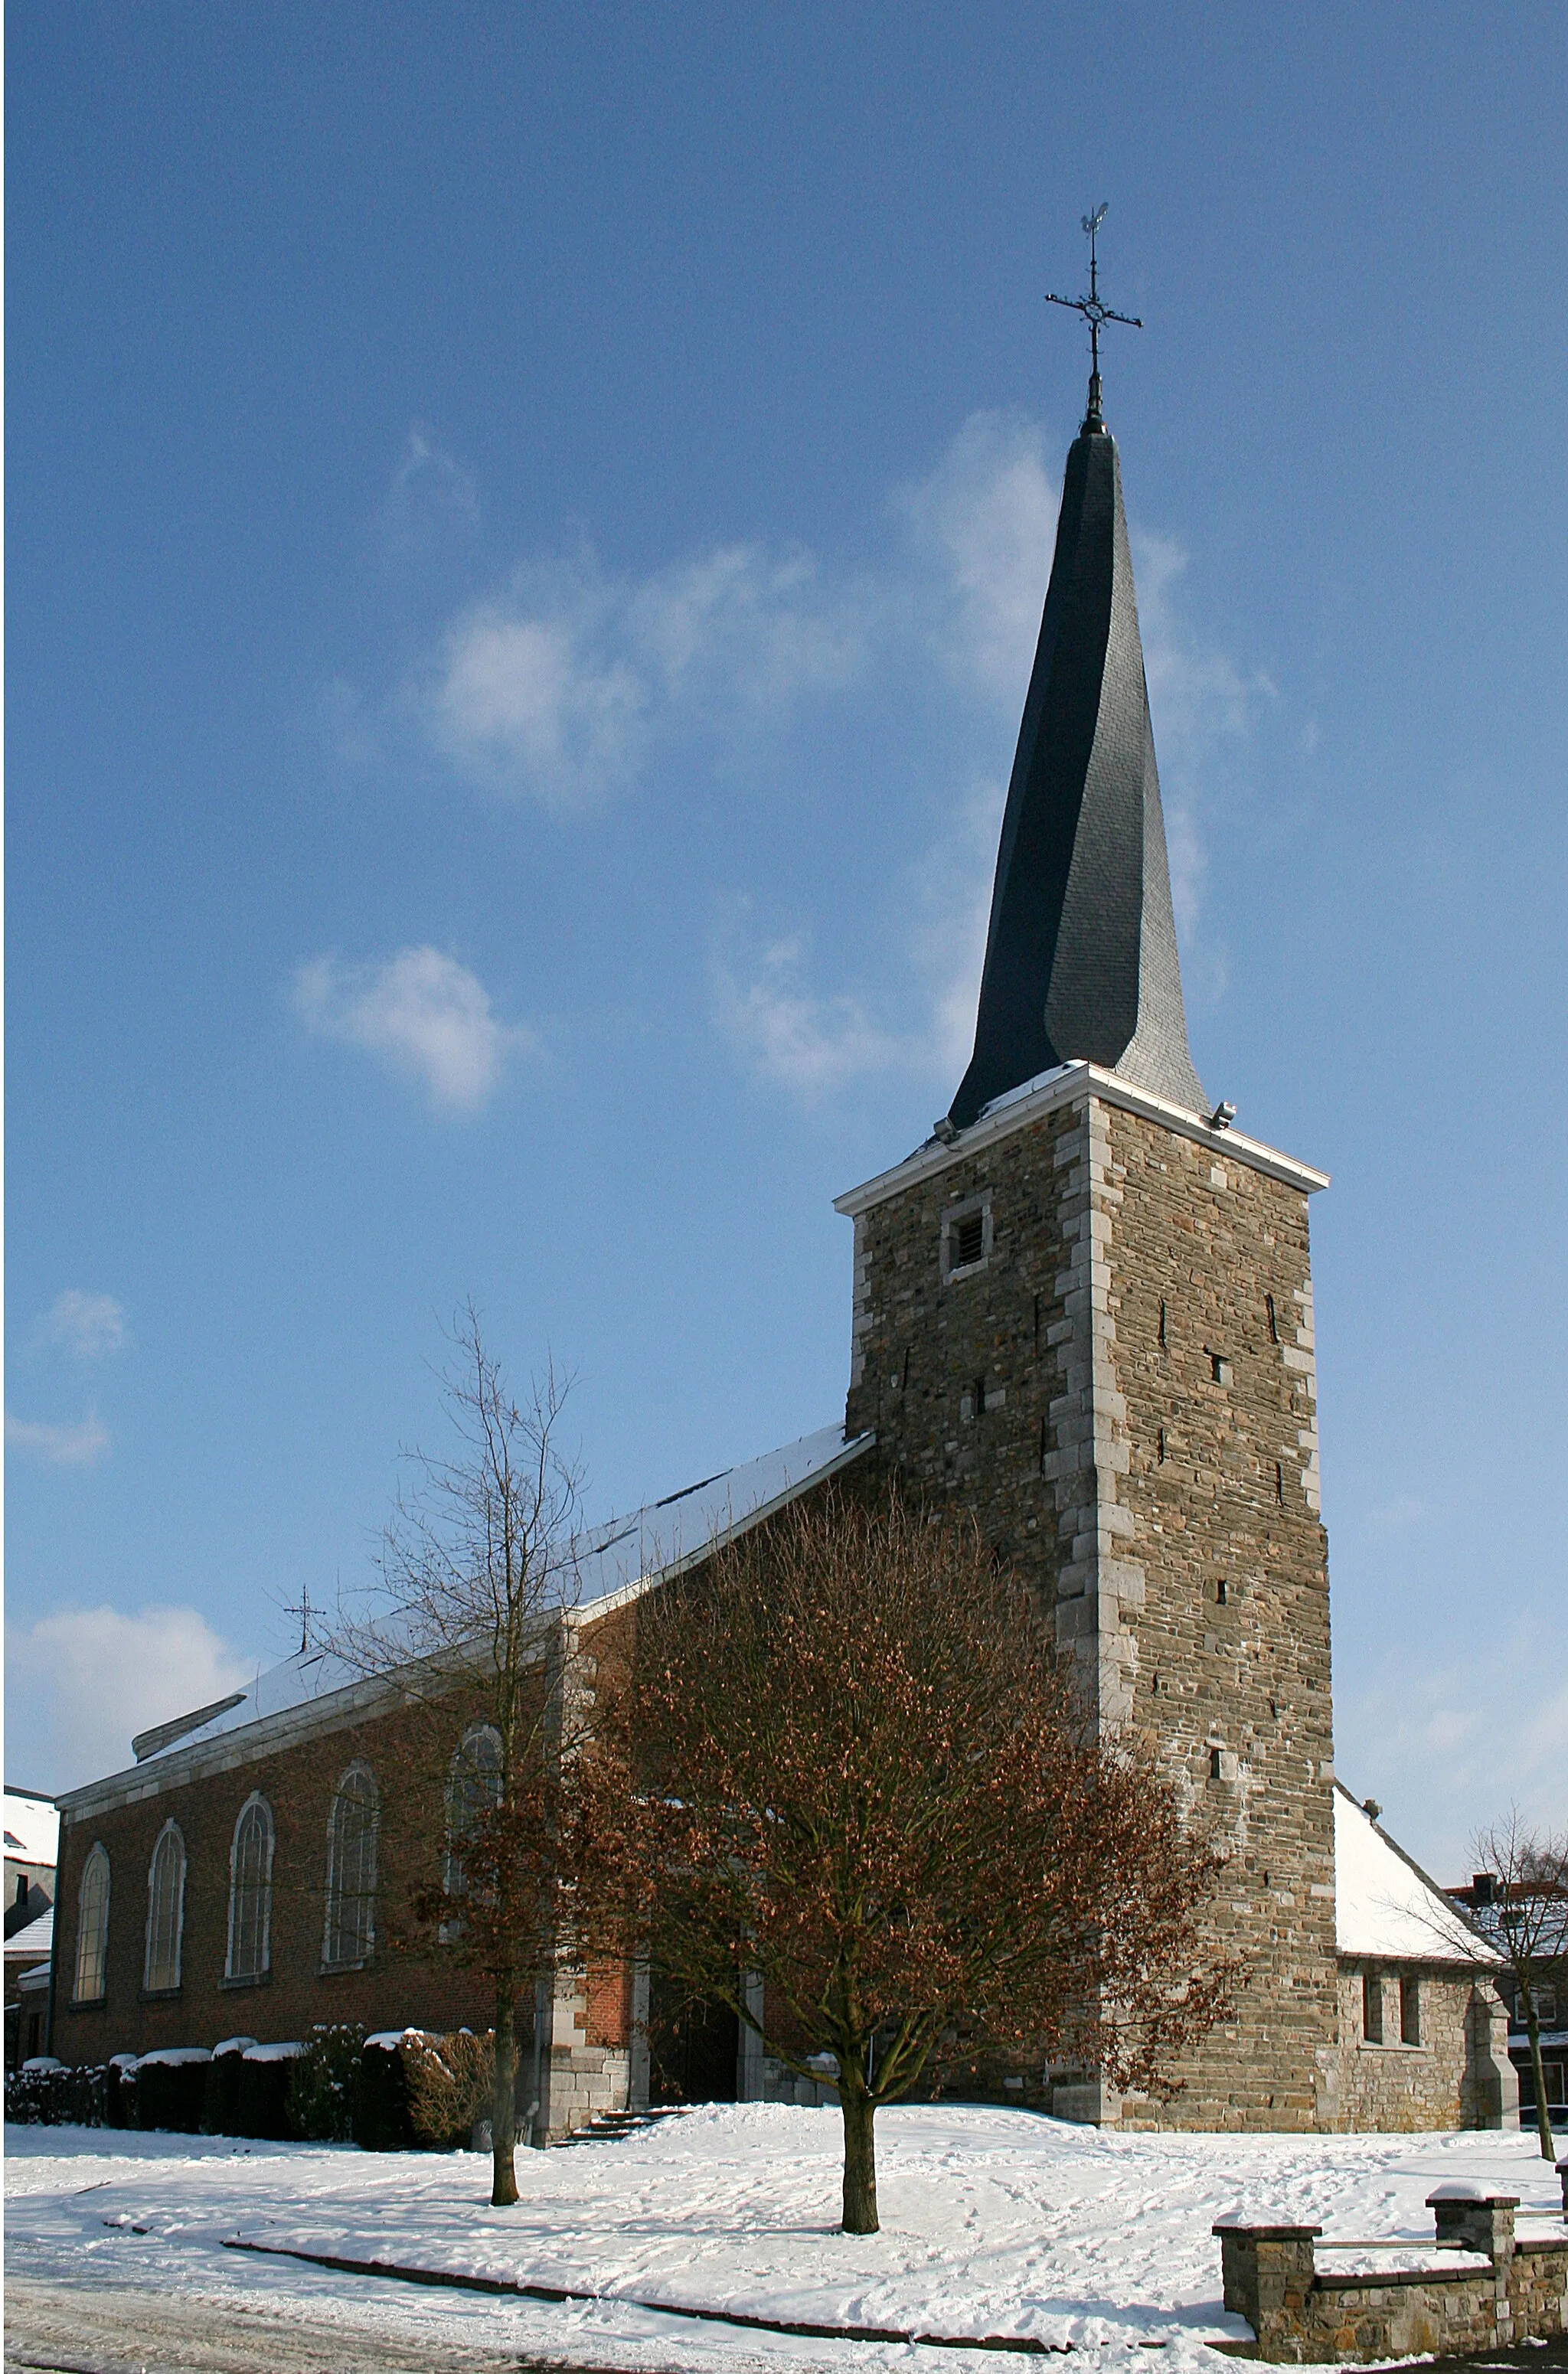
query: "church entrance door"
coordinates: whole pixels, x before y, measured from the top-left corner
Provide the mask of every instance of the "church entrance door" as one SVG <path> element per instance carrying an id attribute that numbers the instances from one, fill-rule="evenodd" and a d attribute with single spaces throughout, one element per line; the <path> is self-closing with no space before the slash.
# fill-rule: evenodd
<path id="1" fill-rule="evenodd" d="M 648 2022 L 650 2104 L 654 2106 L 737 2100 L 738 2086 L 740 2029 L 737 2014 L 717 2003 L 690 1999 L 655 1971 L 651 1977 Z"/>

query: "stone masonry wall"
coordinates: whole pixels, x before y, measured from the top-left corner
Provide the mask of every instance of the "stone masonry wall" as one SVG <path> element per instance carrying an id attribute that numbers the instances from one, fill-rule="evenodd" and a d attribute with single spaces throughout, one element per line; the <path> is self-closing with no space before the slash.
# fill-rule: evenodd
<path id="1" fill-rule="evenodd" d="M 1169 2115 L 1185 2124 L 1291 2128 L 1334 2124 L 1332 2051 L 1338 2028 L 1328 1575 L 1319 1502 L 1312 1293 L 1306 1195 L 1233 1158 L 1221 1140 L 1197 1144 L 1138 1115 L 1110 1113 L 1111 1311 L 1130 1456 L 1123 1491 L 1145 1585 L 1135 1648 L 1133 1715 L 1194 1821 L 1211 1831 L 1230 1857 L 1216 1918 L 1216 1938 L 1249 1969 L 1232 2016 L 1181 2074 L 1186 2087 Z"/>
<path id="2" fill-rule="evenodd" d="M 1310 1268 L 1304 1194 L 1232 1157 L 1220 1137 L 1200 1143 L 1088 1094 L 925 1173 L 856 1219 L 854 1357 L 848 1426 L 877 1428 L 879 1459 L 912 1488 L 973 1508 L 991 1543 L 1035 1586 L 1107 1732 L 1131 1722 L 1145 1733 L 1191 1819 L 1215 1831 L 1231 1858 L 1213 1921 L 1215 1943 L 1251 1969 L 1230 2020 L 1180 2074 L 1185 2088 L 1172 2106 L 1102 2098 L 1097 2085 L 1057 2086 L 1055 2107 L 1065 2114 L 1205 2127 L 1308 2128 L 1331 2122 L 1336 2003 L 1326 1552 L 1319 1517 Z M 952 1260 L 957 1246 L 979 1251 L 973 1264 Z"/>
<path id="3" fill-rule="evenodd" d="M 1507 2012 L 1492 1985 L 1450 1969 L 1397 1969 L 1346 1959 L 1339 1971 L 1339 2041 L 1333 2061 L 1336 2124 L 1343 2131 L 1417 2132 L 1495 2126 L 1517 2099 L 1517 2079 L 1507 2058 Z M 1384 2043 L 1368 2043 L 1363 2033 L 1363 1979 L 1369 1975 L 1384 1988 Z M 1414 1978 L 1419 1991 L 1418 2042 L 1401 2041 L 1400 1977 Z"/>
<path id="4" fill-rule="evenodd" d="M 1568 2328 L 1568 2236 L 1536 2236 L 1520 2242 L 1515 2228 L 1516 2197 L 1484 2194 L 1480 2188 L 1454 2182 L 1428 2197 L 1435 2215 L 1435 2244 L 1424 2264 L 1376 2265 L 1377 2245 L 1362 2242 L 1359 2254 L 1373 2263 L 1353 2269 L 1341 2258 L 1325 2269 L 1316 2263 L 1317 2226 L 1251 2225 L 1227 2220 L 1212 2228 L 1220 2242 L 1224 2306 L 1252 2324 L 1256 2345 L 1244 2354 L 1276 2364 L 1384 2362 L 1421 2356 L 1451 2359 L 1558 2341 Z M 1402 2242 L 1388 2246 L 1402 2260 L 1413 2255 Z"/>

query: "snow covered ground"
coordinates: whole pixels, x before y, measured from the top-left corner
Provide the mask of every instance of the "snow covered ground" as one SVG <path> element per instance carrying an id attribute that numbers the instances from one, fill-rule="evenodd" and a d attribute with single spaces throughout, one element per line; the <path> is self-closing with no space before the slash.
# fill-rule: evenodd
<path id="1" fill-rule="evenodd" d="M 1221 2310 L 1217 2217 L 1321 2222 L 1330 2241 L 1403 2238 L 1417 2260 L 1428 2257 L 1433 2226 L 1423 2200 L 1438 2181 L 1462 2177 L 1521 2197 L 1521 2224 L 1561 2232 L 1557 2178 L 1523 2134 L 1316 2138 L 1104 2134 L 1003 2110 L 914 2107 L 882 2113 L 878 2122 L 881 2234 L 852 2239 L 837 2232 L 841 2130 L 836 2111 L 751 2105 L 700 2110 L 619 2142 L 517 2157 L 523 2201 L 510 2212 L 488 2207 L 488 2162 L 471 2155 L 409 2156 L 77 2129 L 6 2129 L 6 2271 L 68 2284 L 171 2290 L 340 2321 L 346 2329 L 426 2335 L 591 2366 L 736 2374 L 751 2366 L 974 2370 L 970 2353 L 768 2334 L 658 2314 L 660 2302 L 797 2322 L 893 2328 L 927 2335 L 1027 2337 L 1125 2366 L 1128 2348 L 1160 2346 L 1169 2374 L 1219 2374 L 1211 2342 L 1245 2340 L 1248 2329 Z M 560 2306 L 378 2281 L 221 2247 L 230 2240 L 536 2284 L 606 2297 Z"/>

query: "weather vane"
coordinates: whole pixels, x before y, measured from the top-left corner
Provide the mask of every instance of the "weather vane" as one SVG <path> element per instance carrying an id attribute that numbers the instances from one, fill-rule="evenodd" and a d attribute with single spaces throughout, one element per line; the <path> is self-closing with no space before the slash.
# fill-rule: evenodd
<path id="1" fill-rule="evenodd" d="M 1091 287 L 1088 296 L 1071 300 L 1048 292 L 1045 300 L 1079 312 L 1089 323 L 1091 337 L 1091 365 L 1088 405 L 1083 429 L 1092 434 L 1103 430 L 1098 340 L 1101 325 L 1109 321 L 1141 329 L 1141 318 L 1124 315 L 1103 305 L 1098 298 L 1096 241 L 1098 230 L 1107 213 L 1107 205 L 1103 203 L 1080 219 L 1091 242 Z"/>

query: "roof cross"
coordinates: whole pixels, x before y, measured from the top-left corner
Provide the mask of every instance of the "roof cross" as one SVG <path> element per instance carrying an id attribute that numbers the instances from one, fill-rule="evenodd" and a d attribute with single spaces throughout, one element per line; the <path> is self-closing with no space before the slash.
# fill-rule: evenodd
<path id="1" fill-rule="evenodd" d="M 1047 291 L 1046 301 L 1080 312 L 1090 324 L 1091 338 L 1091 367 L 1087 411 L 1081 433 L 1101 433 L 1103 429 L 1098 343 L 1100 328 L 1106 321 L 1141 328 L 1141 318 L 1124 315 L 1103 305 L 1098 298 L 1096 236 L 1107 212 L 1107 204 L 1102 203 L 1093 212 L 1080 218 L 1091 243 L 1091 288 L 1088 295 L 1072 300 Z"/>
<path id="2" fill-rule="evenodd" d="M 301 1625 L 301 1639 L 300 1656 L 304 1656 L 310 1649 L 310 1623 L 312 1614 L 319 1616 L 323 1611 L 313 1607 L 309 1598 L 308 1586 L 302 1585 L 301 1602 L 284 1607 L 281 1612 L 288 1616 L 299 1616 Z"/>

